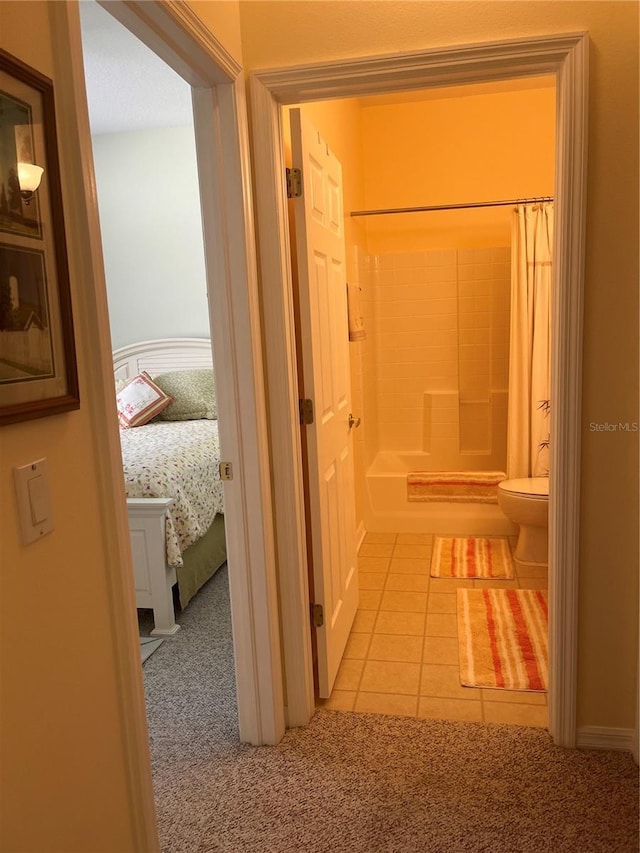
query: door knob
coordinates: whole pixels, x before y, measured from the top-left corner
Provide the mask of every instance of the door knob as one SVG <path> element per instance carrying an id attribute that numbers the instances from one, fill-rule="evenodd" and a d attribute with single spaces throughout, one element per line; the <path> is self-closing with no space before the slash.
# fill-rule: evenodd
<path id="1" fill-rule="evenodd" d="M 349 429 L 360 427 L 359 426 L 361 422 L 361 417 L 355 417 L 349 412 L 348 421 Z"/>

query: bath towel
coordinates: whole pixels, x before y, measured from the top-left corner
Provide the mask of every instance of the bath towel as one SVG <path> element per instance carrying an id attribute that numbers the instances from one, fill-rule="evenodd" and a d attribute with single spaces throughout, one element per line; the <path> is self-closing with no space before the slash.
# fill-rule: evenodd
<path id="1" fill-rule="evenodd" d="M 361 291 L 359 286 L 347 283 L 348 324 L 350 341 L 360 341 L 366 339 L 366 333 L 360 295 Z"/>

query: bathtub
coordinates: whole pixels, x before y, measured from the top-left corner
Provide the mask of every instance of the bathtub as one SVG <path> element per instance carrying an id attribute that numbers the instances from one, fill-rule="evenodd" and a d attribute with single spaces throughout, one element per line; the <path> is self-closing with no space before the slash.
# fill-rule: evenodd
<path id="1" fill-rule="evenodd" d="M 497 504 L 433 502 L 409 502 L 407 498 L 407 474 L 411 472 L 434 470 L 431 454 L 420 452 L 379 451 L 366 472 L 364 496 L 364 520 L 366 530 L 374 532 L 433 533 L 444 535 L 517 535 L 517 528 L 505 517 Z M 477 458 L 469 457 L 468 470 L 481 470 L 482 457 Z"/>

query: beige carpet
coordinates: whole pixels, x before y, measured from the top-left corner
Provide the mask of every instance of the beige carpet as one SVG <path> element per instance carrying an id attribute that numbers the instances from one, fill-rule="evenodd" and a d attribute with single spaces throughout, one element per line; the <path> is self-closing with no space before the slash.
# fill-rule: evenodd
<path id="1" fill-rule="evenodd" d="M 465 686 L 497 688 L 531 691 L 546 691 L 548 682 L 548 607 L 546 590 L 461 589 L 457 591 L 457 611 L 461 684 Z"/>
<path id="2" fill-rule="evenodd" d="M 455 472 L 439 471 L 441 472 L 412 472 L 407 475 L 407 500 L 413 502 L 497 503 L 497 488 L 499 483 L 506 478 L 506 473 L 497 471 Z"/>
<path id="3" fill-rule="evenodd" d="M 431 564 L 431 576 L 443 578 L 496 579 L 514 579 L 514 569 L 509 540 L 504 538 L 458 537 L 443 537 L 435 536 Z"/>
<path id="4" fill-rule="evenodd" d="M 278 747 L 255 747 L 239 744 L 226 569 L 218 572 L 180 615 L 181 632 L 158 649 L 144 666 L 158 826 L 162 853 L 414 853 L 638 853 L 638 769 L 628 753 L 569 750 L 554 746 L 545 730 L 514 726 L 448 722 L 318 710 L 309 726 L 289 730 Z"/>

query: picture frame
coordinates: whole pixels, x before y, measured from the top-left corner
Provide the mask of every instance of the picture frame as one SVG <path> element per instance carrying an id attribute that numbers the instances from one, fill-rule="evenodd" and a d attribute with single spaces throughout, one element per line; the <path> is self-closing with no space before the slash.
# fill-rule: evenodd
<path id="1" fill-rule="evenodd" d="M 0 426 L 71 411 L 80 407 L 68 264 L 57 141 L 53 82 L 48 78 L 0 48 Z M 28 183 L 40 166 L 41 182 L 34 192 Z"/>

